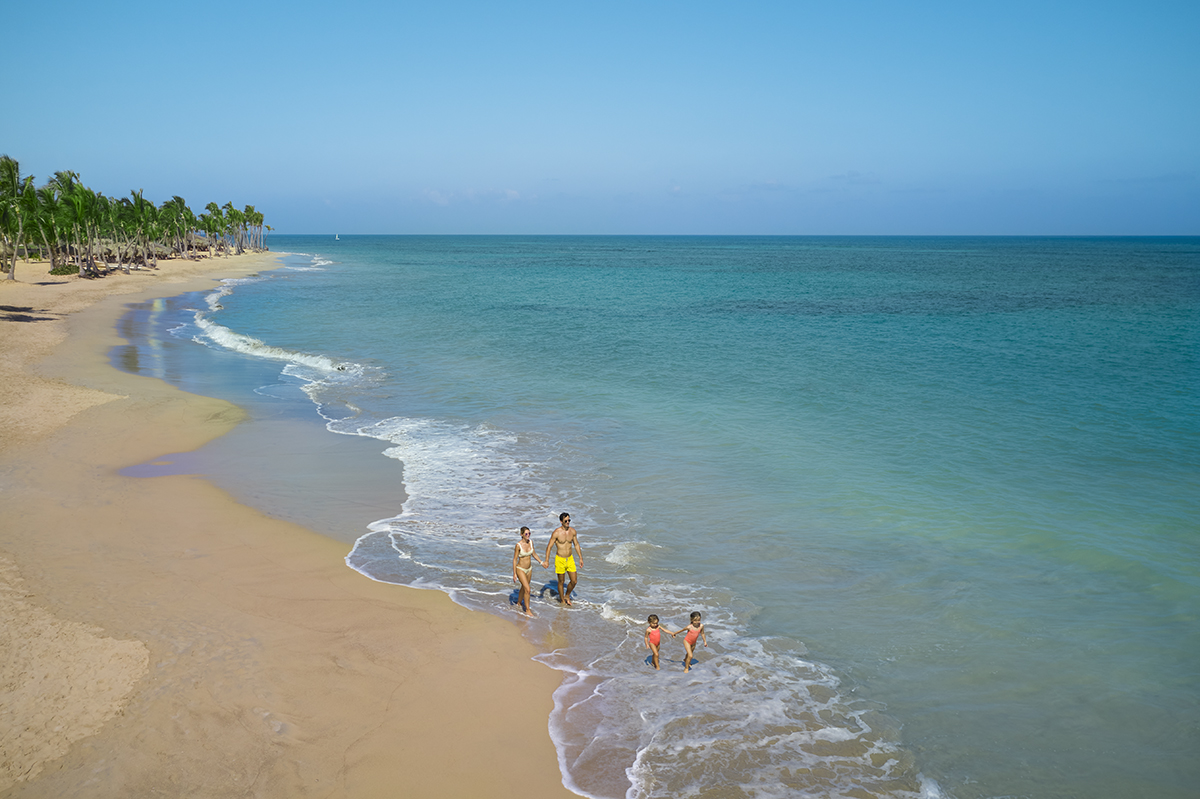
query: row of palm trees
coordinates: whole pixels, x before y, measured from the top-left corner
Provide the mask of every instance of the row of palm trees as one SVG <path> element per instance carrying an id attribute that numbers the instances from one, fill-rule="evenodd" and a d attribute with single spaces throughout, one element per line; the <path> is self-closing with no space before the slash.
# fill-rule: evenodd
<path id="1" fill-rule="evenodd" d="M 198 217 L 178 195 L 158 206 L 143 197 L 142 190 L 132 191 L 129 197 L 111 198 L 82 185 L 76 172 L 60 171 L 38 188 L 32 175 L 22 176 L 17 160 L 0 154 L 0 233 L 4 246 L 0 250 L 0 268 L 13 280 L 19 252 L 27 259 L 35 254 L 50 260 L 53 274 L 77 273 L 81 276 L 99 276 L 113 262 L 127 273 L 133 264 L 157 269 L 158 257 L 198 257 L 201 249 L 211 256 L 265 250 L 265 232 L 271 229 L 252 205 L 240 210 L 227 202 L 223 207 L 212 201 Z"/>

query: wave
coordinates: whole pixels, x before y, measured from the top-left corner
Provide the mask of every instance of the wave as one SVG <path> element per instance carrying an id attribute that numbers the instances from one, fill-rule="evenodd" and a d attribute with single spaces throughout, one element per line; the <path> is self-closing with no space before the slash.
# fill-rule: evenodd
<path id="1" fill-rule="evenodd" d="M 224 326 L 207 319 L 203 312 L 197 311 L 194 321 L 204 337 L 224 348 L 255 357 L 308 367 L 327 374 L 343 373 L 354 374 L 361 374 L 363 369 L 362 365 L 346 361 L 338 361 L 326 356 L 299 352 L 269 345 L 253 337 L 235 332 Z"/>

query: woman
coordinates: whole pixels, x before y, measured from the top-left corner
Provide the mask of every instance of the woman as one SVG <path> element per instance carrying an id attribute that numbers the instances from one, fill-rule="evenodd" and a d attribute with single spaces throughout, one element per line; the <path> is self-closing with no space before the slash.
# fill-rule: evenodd
<path id="1" fill-rule="evenodd" d="M 537 559 L 534 553 L 535 549 L 531 542 L 529 527 L 520 527 L 520 534 L 521 538 L 514 548 L 513 563 L 513 579 L 520 584 L 519 601 L 522 609 L 526 616 L 533 617 L 529 607 L 531 589 L 530 581 L 533 561 L 537 560 L 544 568 L 548 568 L 548 562 Z"/>

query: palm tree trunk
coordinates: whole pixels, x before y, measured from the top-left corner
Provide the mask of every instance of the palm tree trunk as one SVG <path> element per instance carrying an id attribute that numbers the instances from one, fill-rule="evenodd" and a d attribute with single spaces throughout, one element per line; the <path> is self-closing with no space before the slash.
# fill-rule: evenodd
<path id="1" fill-rule="evenodd" d="M 15 281 L 15 267 L 18 253 L 22 245 L 23 237 L 23 221 L 19 213 L 17 219 L 18 228 L 16 239 L 14 240 L 12 260 L 8 273 L 7 279 L 11 281 Z M 26 258 L 28 258 L 28 251 L 26 247 Z"/>
<path id="2" fill-rule="evenodd" d="M 45 230 L 41 230 L 41 237 L 49 257 L 52 271 L 56 268 L 55 255 L 54 248 L 50 246 L 50 242 Z"/>

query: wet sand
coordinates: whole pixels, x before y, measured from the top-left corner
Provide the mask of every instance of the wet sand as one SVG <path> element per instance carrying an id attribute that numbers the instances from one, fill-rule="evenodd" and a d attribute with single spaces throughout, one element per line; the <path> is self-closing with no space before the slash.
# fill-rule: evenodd
<path id="1" fill-rule="evenodd" d="M 276 267 L 273 255 L 163 263 L 160 269 L 92 281 L 48 276 L 48 265 L 18 263 L 16 283 L 0 280 L 0 784 L 2 796 L 575 796 L 564 788 L 546 724 L 559 674 L 529 659 L 536 653 L 508 621 L 458 608 L 443 594 L 373 583 L 343 564 L 348 545 L 246 507 L 203 479 L 184 475 L 122 477 L 118 470 L 198 447 L 236 426 L 242 412 L 224 401 L 187 394 L 155 379 L 118 372 L 107 359 L 125 303 L 210 287 L 216 280 Z"/>

